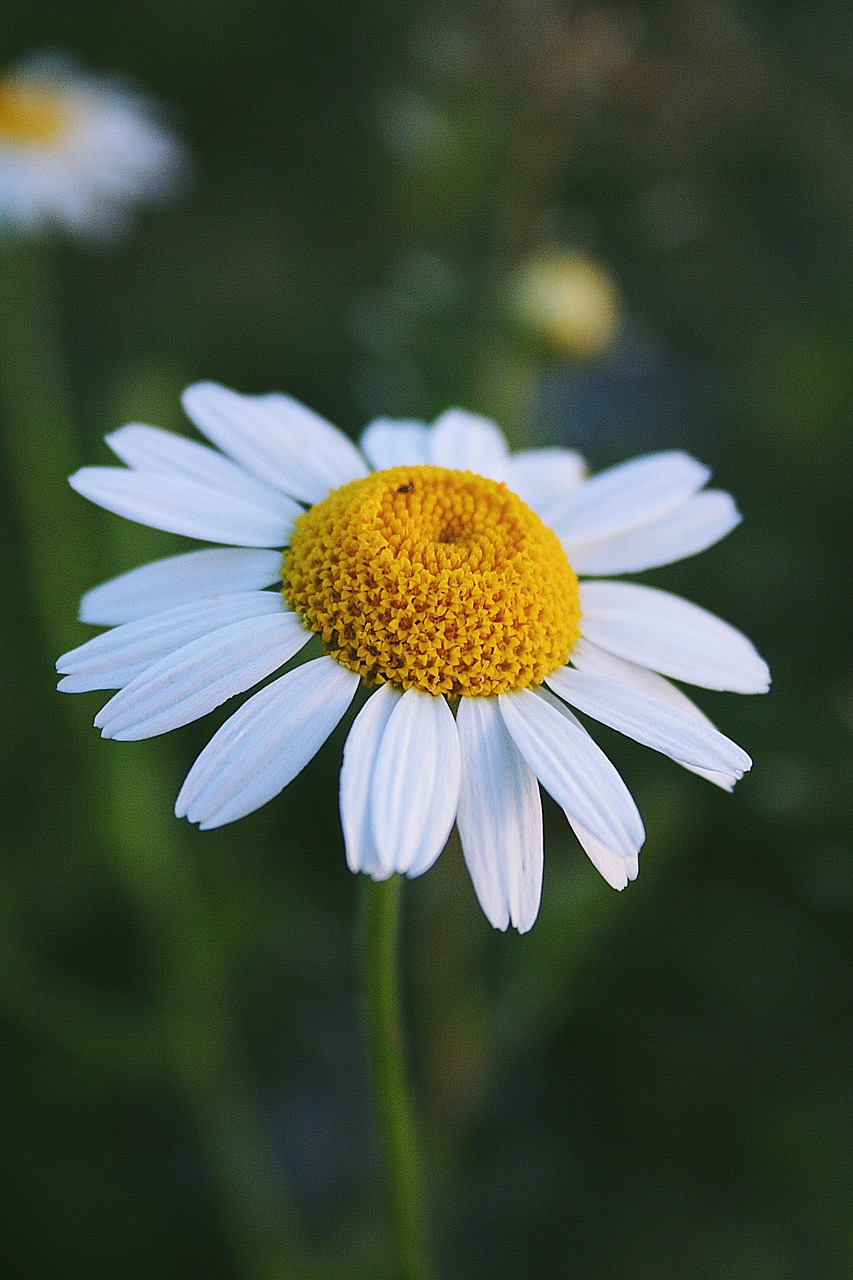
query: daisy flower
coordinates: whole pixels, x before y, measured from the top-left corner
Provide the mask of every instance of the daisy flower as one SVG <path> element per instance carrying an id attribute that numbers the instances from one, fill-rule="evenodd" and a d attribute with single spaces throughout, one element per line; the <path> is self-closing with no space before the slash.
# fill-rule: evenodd
<path id="1" fill-rule="evenodd" d="M 0 226 L 8 225 L 28 232 L 55 225 L 86 236 L 110 234 L 123 224 L 127 207 L 135 202 L 160 198 L 172 189 L 183 161 L 178 143 L 158 120 L 149 101 L 105 78 L 84 74 L 68 60 L 53 55 L 31 60 L 0 75 Z"/>
<path id="2" fill-rule="evenodd" d="M 650 586 L 609 580 L 690 556 L 718 541 L 740 521 L 730 495 L 704 488 L 710 471 L 683 452 L 663 452 L 635 459 L 587 479 L 579 455 L 562 447 L 510 453 L 497 426 L 456 408 L 431 424 L 377 419 L 365 429 L 358 448 L 329 422 L 284 395 L 246 396 L 208 382 L 188 388 L 183 403 L 188 416 L 215 448 L 145 425 L 126 425 L 106 439 L 126 468 L 86 467 L 70 478 L 74 490 L 108 510 L 144 524 L 222 546 L 185 553 L 138 568 L 95 588 L 82 598 L 81 620 L 111 628 L 59 659 L 60 690 L 118 689 L 94 720 L 104 736 L 127 741 L 161 734 L 201 717 L 287 665 L 316 636 L 318 653 L 264 684 L 225 721 L 193 764 L 177 799 L 176 813 L 208 830 L 235 821 L 270 801 L 304 768 L 345 714 L 361 684 L 370 691 L 348 731 L 340 777 L 340 808 L 349 868 L 376 878 L 422 874 L 437 860 L 455 821 L 476 894 L 492 925 L 529 930 L 540 906 L 543 856 L 540 784 L 563 809 L 580 843 L 605 879 L 618 889 L 634 878 L 645 829 L 623 779 L 569 707 L 622 732 L 729 790 L 752 762 L 743 750 L 718 731 L 671 680 L 750 694 L 768 689 L 768 669 L 744 635 L 696 605 Z"/>

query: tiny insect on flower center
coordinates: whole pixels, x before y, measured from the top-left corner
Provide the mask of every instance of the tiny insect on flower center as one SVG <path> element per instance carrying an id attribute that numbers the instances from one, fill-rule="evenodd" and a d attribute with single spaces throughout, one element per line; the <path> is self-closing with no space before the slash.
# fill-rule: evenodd
<path id="1" fill-rule="evenodd" d="M 69 111 L 58 92 L 49 87 L 21 77 L 0 77 L 0 145 L 15 146 L 51 145 L 63 134 L 68 123 Z"/>
<path id="2" fill-rule="evenodd" d="M 435 695 L 486 697 L 536 685 L 566 661 L 579 635 L 580 608 L 577 579 L 556 536 L 507 486 L 474 474 L 425 465 L 380 471 L 335 490 L 297 520 L 282 566 L 283 593 L 306 625 L 321 637 L 325 651 L 370 683 L 390 683 L 404 689 L 417 688 Z"/>

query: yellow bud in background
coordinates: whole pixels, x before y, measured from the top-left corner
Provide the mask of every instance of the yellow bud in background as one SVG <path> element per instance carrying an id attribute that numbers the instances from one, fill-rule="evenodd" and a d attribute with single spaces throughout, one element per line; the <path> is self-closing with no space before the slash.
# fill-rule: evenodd
<path id="1" fill-rule="evenodd" d="M 544 346 L 551 354 L 568 358 L 589 358 L 602 354 L 613 344 L 620 325 L 621 301 L 615 282 L 602 265 L 580 251 L 544 251 L 533 256 L 520 268 L 509 286 L 508 301 L 509 310 L 516 323 L 535 341 Z"/>

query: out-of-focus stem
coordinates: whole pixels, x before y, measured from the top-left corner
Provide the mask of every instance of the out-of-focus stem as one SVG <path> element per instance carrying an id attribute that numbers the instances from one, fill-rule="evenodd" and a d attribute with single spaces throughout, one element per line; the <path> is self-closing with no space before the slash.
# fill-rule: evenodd
<path id="1" fill-rule="evenodd" d="M 78 447 L 73 425 L 68 372 L 59 341 L 50 244 L 0 239 L 0 411 L 3 421 L 3 445 L 8 457 L 13 492 L 31 571 L 31 588 L 47 650 L 57 656 L 67 647 L 69 620 L 76 616 L 80 592 L 78 574 L 91 584 L 93 525 L 86 507 L 67 485 L 67 476 L 78 467 Z"/>
<path id="2" fill-rule="evenodd" d="M 138 1073 L 159 1075 L 178 1091 L 191 1115 L 218 1197 L 241 1280 L 297 1280 L 318 1275 L 297 1239 L 273 1157 L 268 1131 L 246 1074 L 233 1009 L 229 958 L 217 940 L 201 889 L 194 880 L 174 818 L 151 801 L 158 788 L 157 770 L 141 754 L 109 743 L 95 760 L 96 737 L 90 730 L 74 743 L 85 758 L 82 774 L 92 792 L 92 811 L 105 826 L 104 840 L 111 852 L 109 868 L 139 913 L 149 935 L 158 970 L 158 999 L 149 1022 L 155 1044 L 147 1046 Z M 58 334 L 50 244 L 0 241 L 0 402 L 10 474 L 31 574 L 31 587 L 47 652 L 57 657 L 68 645 L 69 630 L 78 608 L 81 575 L 86 586 L 95 579 L 96 543 L 87 505 L 67 486 L 67 477 L 78 465 L 69 383 Z M 82 1025 L 62 1021 L 60 1037 L 65 1046 L 86 1048 L 95 1031 L 103 1038 L 107 1031 L 102 1019 L 88 1026 L 86 1001 L 79 1002 Z M 134 1036 L 124 1037 L 115 1064 L 132 1077 Z M 40 1030 L 49 1031 L 47 1019 L 41 1016 Z M 23 982 L 32 966 L 22 968 Z"/>

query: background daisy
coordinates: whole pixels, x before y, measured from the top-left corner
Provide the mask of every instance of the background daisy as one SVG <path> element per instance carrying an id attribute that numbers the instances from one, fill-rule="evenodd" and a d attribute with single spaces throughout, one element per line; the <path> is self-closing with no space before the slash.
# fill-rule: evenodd
<path id="1" fill-rule="evenodd" d="M 0 73 L 0 228 L 29 232 L 56 226 L 79 235 L 97 237 L 114 232 L 125 223 L 128 212 L 135 204 L 161 200 L 173 191 L 186 163 L 182 147 L 149 100 L 113 80 L 81 71 L 68 57 L 41 54 Z"/>

